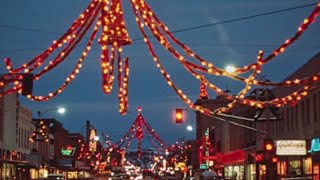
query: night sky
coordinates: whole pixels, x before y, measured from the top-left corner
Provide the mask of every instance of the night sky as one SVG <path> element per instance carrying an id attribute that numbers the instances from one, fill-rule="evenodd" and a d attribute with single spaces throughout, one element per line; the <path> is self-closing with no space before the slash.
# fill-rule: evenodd
<path id="1" fill-rule="evenodd" d="M 129 113 L 125 116 L 121 116 L 118 112 L 117 87 L 114 87 L 112 95 L 104 95 L 101 86 L 100 49 L 96 40 L 92 49 L 78 76 L 65 90 L 65 91 L 54 99 L 47 102 L 34 102 L 21 98 L 21 103 L 33 110 L 35 118 L 37 111 L 59 106 L 64 106 L 68 111 L 63 117 L 51 112 L 44 115 L 46 117 L 54 117 L 63 123 L 64 127 L 72 132 L 84 132 L 85 121 L 89 119 L 99 132 L 104 131 L 105 134 L 111 134 L 111 140 L 116 141 L 123 135 L 135 119 L 137 114 L 136 107 L 140 104 L 143 108 L 143 116 L 151 124 L 164 140 L 171 143 L 182 137 L 189 139 L 195 136 L 195 132 L 186 132 L 186 126 L 195 124 L 193 112 L 186 112 L 187 118 L 187 123 L 180 125 L 174 124 L 172 116 L 175 107 L 187 107 L 168 85 L 155 65 L 143 41 L 134 41 L 132 45 L 124 48 L 124 56 L 129 56 L 130 66 L 129 93 Z M 203 57 L 220 67 L 224 68 L 228 64 L 239 66 L 247 64 L 254 61 L 260 48 L 268 54 L 284 41 L 295 33 L 297 28 L 303 20 L 311 11 L 314 7 L 307 7 L 286 12 L 198 29 L 174 34 L 182 41 Z M 87 5 L 89 1 L 81 0 L 45 0 L 19 1 L 0 0 L 0 57 L 1 61 L 6 57 L 11 57 L 14 67 L 30 60 L 50 45 L 53 40 L 58 39 Z M 151 6 L 160 19 L 172 30 L 176 30 L 262 13 L 318 2 L 314 0 L 274 0 L 264 1 L 248 0 L 226 1 L 208 0 L 174 0 L 162 0 L 154 1 L 148 0 Z M 281 81 L 319 51 L 320 47 L 320 22 L 316 21 L 292 47 L 288 48 L 286 52 L 264 67 L 262 74 L 274 81 Z M 158 45 L 155 45 L 160 59 L 176 84 L 180 88 L 195 102 L 199 93 L 199 82 L 192 77 L 182 66 Z M 35 83 L 34 94 L 43 95 L 55 90 L 62 83 L 73 68 L 80 55 L 86 41 L 83 41 L 79 47 L 71 54 L 67 61 Z M 127 28 L 131 39 L 142 37 L 135 22 L 131 8 L 128 1 L 123 1 Z M 231 80 L 213 77 L 209 79 L 224 89 L 228 88 L 235 94 L 243 87 Z M 5 64 L 0 61 L 0 74 L 5 72 Z M 214 92 L 209 92 L 210 97 L 215 98 Z M 117 86 L 117 81 L 113 84 Z"/>

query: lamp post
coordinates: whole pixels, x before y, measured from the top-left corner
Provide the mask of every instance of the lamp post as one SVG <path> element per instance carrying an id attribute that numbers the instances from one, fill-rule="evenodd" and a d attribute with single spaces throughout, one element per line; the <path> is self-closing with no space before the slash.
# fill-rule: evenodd
<path id="1" fill-rule="evenodd" d="M 60 114 L 64 114 L 66 112 L 65 108 L 61 107 L 56 107 L 58 108 L 50 108 L 42 111 L 38 111 L 37 113 L 39 120 L 34 122 L 36 127 L 32 134 L 32 137 L 30 139 L 31 142 L 36 141 L 42 141 L 49 142 L 49 139 L 47 135 L 47 130 L 48 130 L 46 125 L 42 119 L 43 115 L 51 111 L 56 111 Z M 43 137 L 41 138 L 37 138 L 38 135 L 40 135 Z M 49 128 L 52 126 L 50 123 Z"/>
<path id="2" fill-rule="evenodd" d="M 38 111 L 37 113 L 40 119 L 41 119 L 44 114 L 49 112 L 52 111 L 56 111 L 60 114 L 64 114 L 66 111 L 67 110 L 63 107 L 58 107 L 54 108 L 50 108 L 42 111 Z"/>
<path id="3" fill-rule="evenodd" d="M 190 125 L 189 124 L 186 128 L 188 132 L 189 130 L 189 132 L 193 131 L 193 127 Z"/>
<path id="4" fill-rule="evenodd" d="M 34 120 L 33 122 L 35 125 L 35 129 L 32 134 L 32 136 L 30 139 L 31 142 L 37 141 L 37 143 L 35 145 L 36 149 L 44 156 L 47 157 L 45 161 L 47 163 L 45 164 L 50 164 L 49 160 L 53 159 L 54 156 L 53 149 L 52 145 L 51 146 L 45 145 L 45 150 L 43 145 L 40 146 L 39 142 L 43 142 L 43 141 L 47 143 L 50 141 L 50 143 L 53 144 L 53 141 L 51 142 L 54 138 L 50 138 L 50 133 L 49 129 L 52 128 L 53 128 L 53 124 L 47 125 L 42 119 L 43 115 L 51 111 L 55 111 L 59 113 L 60 114 L 64 114 L 66 110 L 64 109 L 66 108 L 58 107 L 56 108 L 51 108 L 40 111 L 37 112 L 38 117 L 39 119 L 38 120 Z"/>

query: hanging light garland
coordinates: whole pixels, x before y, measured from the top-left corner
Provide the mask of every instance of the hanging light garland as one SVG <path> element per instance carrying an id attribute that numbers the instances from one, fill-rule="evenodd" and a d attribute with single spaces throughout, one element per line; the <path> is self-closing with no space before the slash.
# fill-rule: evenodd
<path id="1" fill-rule="evenodd" d="M 141 144 L 144 137 L 148 137 L 148 139 L 153 147 L 159 152 L 163 152 L 170 147 L 170 145 L 164 142 L 160 137 L 154 130 L 150 125 L 144 118 L 141 113 L 142 109 L 139 105 L 138 110 L 138 115 L 132 125 L 124 136 L 118 141 L 106 148 L 106 151 L 113 150 L 123 151 L 127 150 L 131 143 L 133 139 L 137 139 L 137 147 L 138 147 L 137 151 L 139 156 L 141 156 L 142 152 L 142 144 Z"/>
<path id="2" fill-rule="evenodd" d="M 189 107 L 206 114 L 214 114 L 227 111 L 233 107 L 235 103 L 239 103 L 255 107 L 262 108 L 266 106 L 280 107 L 289 103 L 295 103 L 305 96 L 319 84 L 320 73 L 300 79 L 287 80 L 280 83 L 260 81 L 256 79 L 257 75 L 262 72 L 262 66 L 269 62 L 281 54 L 300 37 L 316 19 L 319 14 L 320 8 L 320 1 L 306 19 L 304 19 L 294 35 L 285 41 L 268 55 L 263 58 L 263 51 L 260 51 L 255 62 L 242 67 L 236 67 L 232 73 L 229 72 L 214 65 L 212 61 L 204 59 L 175 37 L 168 27 L 163 24 L 145 0 L 130 0 L 137 24 L 143 36 L 144 43 L 145 42 L 154 61 L 167 82 L 177 94 Z M 44 96 L 38 96 L 30 94 L 25 97 L 37 101 L 46 101 L 52 99 L 63 91 L 77 75 L 82 67 L 83 62 L 91 49 L 92 43 L 101 28 L 101 33 L 98 41 L 101 47 L 101 62 L 102 84 L 103 92 L 107 94 L 111 93 L 113 86 L 113 82 L 116 76 L 114 72 L 117 68 L 119 112 L 124 115 L 128 110 L 128 91 L 129 69 L 129 58 L 122 58 L 123 47 L 132 43 L 126 28 L 122 6 L 122 0 L 92 0 L 88 6 L 72 24 L 65 34 L 64 34 L 57 40 L 53 41 L 52 45 L 30 61 L 16 68 L 13 67 L 10 58 L 5 59 L 6 67 L 9 74 L 0 78 L 0 87 L 10 84 L 14 85 L 0 94 L 0 97 L 4 95 L 16 92 L 22 93 L 21 73 L 34 73 L 35 70 L 39 70 L 33 77 L 34 81 L 40 80 L 42 76 L 50 71 L 65 61 L 68 56 L 83 38 L 93 24 L 95 24 L 89 40 L 76 66 L 60 87 Z M 149 30 L 160 45 L 164 48 L 192 75 L 201 82 L 202 85 L 207 87 L 219 95 L 223 96 L 231 101 L 227 106 L 213 111 L 198 105 L 194 105 L 190 99 L 173 82 L 170 75 L 161 64 L 150 40 L 146 33 L 145 29 Z M 248 99 L 244 96 L 251 90 L 252 85 L 281 87 L 285 86 L 295 87 L 303 87 L 289 95 L 271 100 L 263 101 Z M 231 95 L 209 81 L 203 74 L 218 76 L 225 76 L 244 83 L 245 87 L 236 95 Z M 61 49 L 53 60 L 47 62 L 47 59 L 59 49 Z M 46 61 L 47 65 L 43 69 L 39 69 Z M 252 73 L 247 77 L 241 76 L 248 72 Z"/>

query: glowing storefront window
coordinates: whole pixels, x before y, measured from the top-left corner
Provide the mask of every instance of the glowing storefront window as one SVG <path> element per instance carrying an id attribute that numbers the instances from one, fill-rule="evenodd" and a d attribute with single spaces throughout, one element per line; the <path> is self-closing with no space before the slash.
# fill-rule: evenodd
<path id="1" fill-rule="evenodd" d="M 288 169 L 289 175 L 301 175 L 301 164 L 300 160 L 292 160 L 294 161 L 289 161 L 289 164 Z"/>
<path id="2" fill-rule="evenodd" d="M 237 166 L 228 166 L 224 168 L 225 170 L 225 177 L 227 178 L 242 179 L 244 178 L 244 166 L 242 165 L 238 166 L 240 165 L 235 165 Z"/>
<path id="3" fill-rule="evenodd" d="M 312 174 L 312 158 L 310 157 L 306 158 L 304 158 L 303 161 L 303 170 L 304 174 Z"/>
<path id="4" fill-rule="evenodd" d="M 277 164 L 277 174 L 284 175 L 286 175 L 287 169 L 287 165 L 285 164 L 288 164 L 284 161 L 279 161 Z"/>

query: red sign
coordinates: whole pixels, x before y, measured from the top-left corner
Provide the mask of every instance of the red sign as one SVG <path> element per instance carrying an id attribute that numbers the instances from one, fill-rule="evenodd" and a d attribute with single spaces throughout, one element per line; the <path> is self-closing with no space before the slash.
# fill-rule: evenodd
<path id="1" fill-rule="evenodd" d="M 204 155 L 203 160 L 217 160 L 217 157 L 215 156 L 205 156 Z"/>
<path id="2" fill-rule="evenodd" d="M 240 162 L 246 161 L 245 160 L 245 152 L 243 150 L 240 150 L 236 151 L 229 153 L 220 155 L 222 156 L 221 159 L 222 163 Z"/>
<path id="3" fill-rule="evenodd" d="M 262 161 L 264 158 L 264 154 L 256 154 L 255 157 L 255 161 L 258 162 Z"/>

